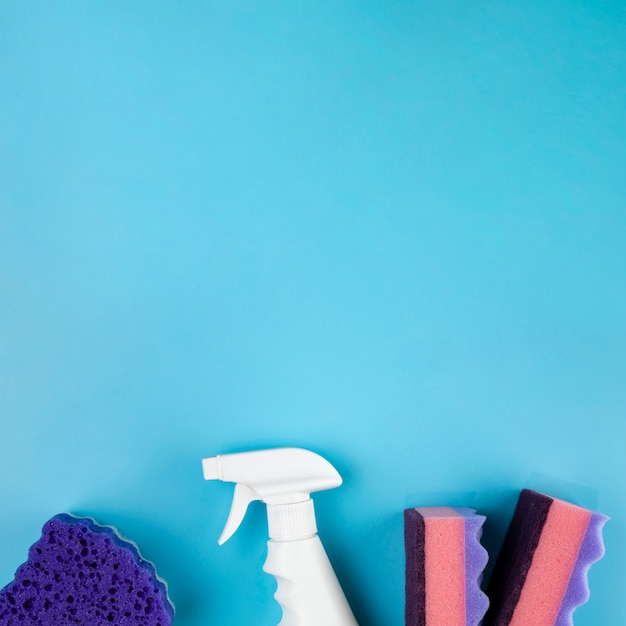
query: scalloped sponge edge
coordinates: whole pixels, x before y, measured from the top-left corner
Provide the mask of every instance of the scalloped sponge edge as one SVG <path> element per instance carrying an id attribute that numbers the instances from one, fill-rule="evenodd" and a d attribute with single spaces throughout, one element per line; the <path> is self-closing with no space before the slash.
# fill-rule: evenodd
<path id="1" fill-rule="evenodd" d="M 521 493 L 501 550 L 491 575 L 487 591 L 492 603 L 485 620 L 485 626 L 572 626 L 574 610 L 589 599 L 589 590 L 587 576 L 590 566 L 604 555 L 602 529 L 609 517 L 525 488 Z"/>
<path id="2" fill-rule="evenodd" d="M 109 623 L 118 626 L 171 626 L 175 610 L 168 597 L 166 585 L 157 575 L 153 565 L 142 558 L 136 546 L 120 537 L 113 528 L 98 525 L 94 520 L 60 513 L 44 525 L 41 538 L 30 548 L 27 561 L 18 568 L 14 580 L 0 591 L 0 626 L 59 626 L 63 624 L 79 624 L 83 626 L 102 626 Z"/>
<path id="3" fill-rule="evenodd" d="M 480 589 L 483 571 L 488 561 L 488 553 L 480 543 L 485 517 L 468 508 L 434 507 L 405 509 L 404 521 L 406 562 L 405 583 L 405 626 L 479 626 L 489 604 L 487 597 Z"/>

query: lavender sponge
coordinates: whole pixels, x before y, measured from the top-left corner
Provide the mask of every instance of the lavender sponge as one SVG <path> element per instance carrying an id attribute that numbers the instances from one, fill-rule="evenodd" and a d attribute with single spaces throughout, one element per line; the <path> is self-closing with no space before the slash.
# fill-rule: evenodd
<path id="1" fill-rule="evenodd" d="M 525 488 L 521 493 L 510 525 L 488 586 L 488 592 L 492 603 L 484 622 L 485 626 L 572 626 L 574 610 L 589 599 L 587 575 L 591 565 L 604 555 L 602 529 L 608 517 L 578 506 Z"/>
<path id="2" fill-rule="evenodd" d="M 100 526 L 90 519 L 61 514 L 54 517 L 44 525 L 41 538 L 30 548 L 27 561 L 18 568 L 14 580 L 0 592 L 0 626 L 58 626 L 78 624 L 84 626 L 171 626 L 174 613 L 165 585 L 157 576 L 153 565 L 142 558 L 134 545 L 120 538 L 112 528 Z"/>
<path id="3" fill-rule="evenodd" d="M 482 574 L 488 559 L 487 552 L 479 542 L 485 517 L 468 508 L 436 507 L 405 509 L 405 549 L 406 553 L 405 588 L 405 626 L 479 626 L 488 606 L 487 596 L 480 590 Z"/>

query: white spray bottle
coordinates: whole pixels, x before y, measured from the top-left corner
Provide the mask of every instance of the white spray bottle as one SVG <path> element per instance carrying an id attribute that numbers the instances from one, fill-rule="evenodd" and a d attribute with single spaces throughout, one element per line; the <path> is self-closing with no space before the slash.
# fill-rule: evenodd
<path id="1" fill-rule="evenodd" d="M 205 480 L 219 480 L 236 483 L 232 505 L 226 525 L 219 541 L 220 546 L 233 535 L 242 521 L 250 502 L 261 499 L 267 506 L 269 537 L 267 558 L 263 569 L 277 579 L 276 599 L 283 609 L 283 618 L 278 626 L 358 626 L 317 533 L 315 514 L 311 493 L 336 487 L 342 484 L 341 477 L 332 465 L 322 457 L 308 450 L 297 448 L 277 448 L 257 451 L 229 454 L 203 459 L 203 471 Z"/>

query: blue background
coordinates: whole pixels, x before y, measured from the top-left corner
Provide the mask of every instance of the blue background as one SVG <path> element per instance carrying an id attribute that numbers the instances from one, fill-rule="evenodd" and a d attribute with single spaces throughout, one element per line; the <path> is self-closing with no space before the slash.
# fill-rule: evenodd
<path id="1" fill-rule="evenodd" d="M 590 570 L 591 601 L 576 612 L 576 626 L 626 624 L 623 584 L 626 579 L 626 175 L 626 11 L 622 2 L 338 2 L 56 1 L 2 0 L 0 12 L 0 586 L 8 583 L 47 519 L 62 510 L 91 515 L 136 541 L 169 583 L 179 626 L 277 624 L 272 578 L 262 573 L 266 532 L 263 507 L 254 504 L 239 533 L 221 548 L 216 542 L 229 510 L 231 486 L 202 481 L 200 459 L 217 453 L 279 445 L 301 445 L 326 455 L 344 476 L 344 486 L 316 498 L 321 536 L 362 626 L 403 625 L 404 577 L 402 510 L 408 506 L 449 504 L 473 506 L 488 516 L 483 542 L 495 555 L 521 488 L 529 486 L 604 512 L 613 518 L 605 528 L 607 556 Z"/>

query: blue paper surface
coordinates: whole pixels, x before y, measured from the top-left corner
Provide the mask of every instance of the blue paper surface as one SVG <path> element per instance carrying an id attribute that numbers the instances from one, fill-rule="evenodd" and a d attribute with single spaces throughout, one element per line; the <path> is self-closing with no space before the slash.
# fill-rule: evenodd
<path id="1" fill-rule="evenodd" d="M 305 446 L 327 457 L 343 473 L 344 485 L 315 499 L 321 536 L 361 626 L 403 625 L 404 573 L 402 510 L 412 506 L 471 506 L 487 516 L 484 541 L 494 558 L 521 488 L 531 487 L 609 514 L 606 557 L 590 571 L 591 600 L 575 613 L 576 626 L 626 624 L 622 587 L 626 576 L 626 385 L 626 90 L 626 14 L 618 2 L 457 3 L 289 2 L 42 2 L 10 0 L 2 3 L 0 26 L 0 587 L 9 582 L 47 519 L 62 511 L 92 516 L 135 540 L 168 583 L 180 626 L 279 623 L 273 580 L 262 572 L 266 535 L 264 511 L 255 504 L 237 534 L 221 548 L 216 545 L 230 506 L 231 486 L 203 482 L 199 459 L 224 452 L 282 445 Z"/>

